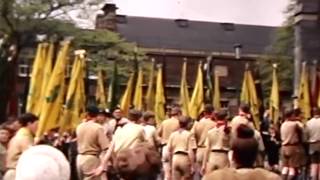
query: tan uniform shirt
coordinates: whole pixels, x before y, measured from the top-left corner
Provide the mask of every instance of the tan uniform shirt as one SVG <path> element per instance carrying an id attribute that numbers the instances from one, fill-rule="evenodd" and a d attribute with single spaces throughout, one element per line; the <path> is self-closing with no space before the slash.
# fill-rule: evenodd
<path id="1" fill-rule="evenodd" d="M 167 144 L 169 138 L 172 133 L 179 129 L 179 120 L 173 117 L 172 118 L 164 120 L 160 125 L 160 127 L 158 129 L 158 136 L 159 136 L 161 140 L 161 144 L 163 145 Z"/>
<path id="2" fill-rule="evenodd" d="M 282 145 L 293 145 L 298 143 L 302 143 L 299 141 L 303 140 L 303 136 L 301 140 L 300 138 L 299 140 L 299 133 L 301 133 L 300 135 L 303 135 L 303 125 L 301 122 L 297 121 L 285 121 L 281 126 L 280 131 L 282 143 Z"/>
<path id="3" fill-rule="evenodd" d="M 248 120 L 244 115 L 239 115 L 235 116 L 232 120 L 230 126 L 231 124 L 231 130 L 232 134 L 235 134 L 236 131 L 239 126 L 239 125 L 243 124 L 248 126 L 252 128 L 253 130 L 254 128 L 254 127 L 253 123 Z"/>
<path id="4" fill-rule="evenodd" d="M 89 122 L 84 122 L 79 125 L 76 130 L 78 146 L 78 152 L 79 154 L 88 155 L 94 155 L 99 156 L 102 152 L 107 150 L 110 144 L 110 143 L 107 137 L 104 133 L 104 131 L 103 127 L 99 124 L 92 121 L 87 121 Z"/>
<path id="5" fill-rule="evenodd" d="M 215 179 L 220 180 L 258 180 L 256 179 L 263 180 L 281 180 L 281 177 L 276 174 L 261 168 L 250 169 L 242 168 L 244 169 L 240 169 L 224 168 L 226 169 L 222 169 L 214 171 L 204 176 L 203 180 L 211 180 Z"/>
<path id="6" fill-rule="evenodd" d="M 158 145 L 158 140 L 157 136 L 156 129 L 154 126 L 150 125 L 145 125 L 144 127 L 145 135 L 147 140 L 151 145 L 155 147 L 156 146 Z"/>
<path id="7" fill-rule="evenodd" d="M 309 120 L 306 124 L 306 128 L 308 140 L 309 143 L 313 143 L 320 142 L 320 118 L 313 118 Z"/>
<path id="8" fill-rule="evenodd" d="M 229 151 L 230 149 L 230 141 L 231 137 L 230 133 L 228 134 L 227 135 L 224 131 L 225 126 L 221 126 L 219 127 L 215 127 L 208 132 L 206 142 L 206 147 L 209 147 L 209 150 L 213 151 L 214 150 L 222 150 Z"/>
<path id="9" fill-rule="evenodd" d="M 29 129 L 22 127 L 24 128 L 20 128 L 13 138 L 10 140 L 7 153 L 6 163 L 6 167 L 9 169 L 15 169 L 18 161 L 22 153 L 34 144 L 34 139 L 33 135 L 30 130 L 27 130 Z"/>
<path id="10" fill-rule="evenodd" d="M 3 146 L 0 142 L 0 176 L 1 178 L 1 174 L 4 173 L 6 169 L 5 165 L 6 159 L 6 155 L 7 151 L 5 146 Z"/>
<path id="11" fill-rule="evenodd" d="M 138 143 L 145 142 L 146 140 L 144 129 L 144 127 L 138 124 L 137 124 L 130 122 L 126 124 L 121 128 L 118 128 L 115 133 L 113 139 L 115 144 L 114 147 L 114 152 L 118 152 L 121 150 L 125 149 L 130 148 L 130 149 L 136 146 Z"/>
<path id="12" fill-rule="evenodd" d="M 196 149 L 196 144 L 195 139 L 192 133 L 186 130 L 181 130 L 183 131 L 176 131 L 170 135 L 168 142 L 168 147 L 169 151 L 173 153 L 173 154 L 179 152 L 189 153 L 189 149 L 190 150 Z"/>
<path id="13" fill-rule="evenodd" d="M 193 129 L 192 127 L 192 131 L 194 134 L 198 147 L 205 147 L 205 143 L 208 131 L 216 126 L 216 122 L 208 118 L 203 118 L 197 123 L 195 123 Z"/>

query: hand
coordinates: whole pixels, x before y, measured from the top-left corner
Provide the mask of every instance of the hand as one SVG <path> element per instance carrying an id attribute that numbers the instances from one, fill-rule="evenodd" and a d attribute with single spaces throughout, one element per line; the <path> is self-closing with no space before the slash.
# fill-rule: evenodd
<path id="1" fill-rule="evenodd" d="M 206 167 L 202 166 L 200 172 L 200 173 L 202 176 L 205 175 L 206 171 Z"/>
<path id="2" fill-rule="evenodd" d="M 90 172 L 89 174 L 94 176 L 95 177 L 99 176 L 105 171 L 107 170 L 102 166 L 99 166 L 99 167 Z"/>

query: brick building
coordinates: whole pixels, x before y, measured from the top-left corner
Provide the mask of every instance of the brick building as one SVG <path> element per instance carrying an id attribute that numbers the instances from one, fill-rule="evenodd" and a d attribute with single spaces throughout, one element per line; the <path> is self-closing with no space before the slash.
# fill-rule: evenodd
<path id="1" fill-rule="evenodd" d="M 265 51 L 271 45 L 275 35 L 277 27 L 258 26 L 226 23 L 195 21 L 184 19 L 167 19 L 118 15 L 115 13 L 117 8 L 115 4 L 106 4 L 102 9 L 104 13 L 97 16 L 96 21 L 96 29 L 107 29 L 118 32 L 120 35 L 130 42 L 134 42 L 147 53 L 150 58 L 154 58 L 158 62 L 164 64 L 165 84 L 167 96 L 168 100 L 176 100 L 178 96 L 182 64 L 184 59 L 187 59 L 188 65 L 188 84 L 192 87 L 196 77 L 197 65 L 200 60 L 205 63 L 208 56 L 212 56 L 211 69 L 218 72 L 220 79 L 223 105 L 235 106 L 238 102 L 238 98 L 241 86 L 245 64 L 255 62 Z"/>

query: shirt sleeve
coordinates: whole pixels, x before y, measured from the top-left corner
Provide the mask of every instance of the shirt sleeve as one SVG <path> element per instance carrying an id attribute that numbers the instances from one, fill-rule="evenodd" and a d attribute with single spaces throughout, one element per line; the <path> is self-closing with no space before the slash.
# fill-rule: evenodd
<path id="1" fill-rule="evenodd" d="M 109 148 L 110 143 L 107 137 L 104 133 L 104 130 L 102 126 L 101 128 L 99 128 L 97 133 L 98 137 L 98 142 L 100 147 L 103 151 Z"/>

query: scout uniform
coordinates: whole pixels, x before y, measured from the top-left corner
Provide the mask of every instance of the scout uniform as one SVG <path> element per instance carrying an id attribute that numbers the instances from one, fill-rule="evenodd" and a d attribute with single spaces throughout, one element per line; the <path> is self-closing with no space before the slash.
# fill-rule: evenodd
<path id="1" fill-rule="evenodd" d="M 7 172 L 5 173 L 4 180 L 15 180 L 15 171 L 17 163 L 22 153 L 34 144 L 34 138 L 32 132 L 28 129 L 24 127 L 21 127 L 9 143 L 7 154 L 6 163 Z"/>
<path id="2" fill-rule="evenodd" d="M 258 144 L 258 151 L 257 158 L 255 163 L 255 167 L 263 167 L 264 165 L 264 154 L 265 148 L 263 140 L 259 131 L 255 130 L 254 131 L 254 138 L 257 140 Z"/>
<path id="3" fill-rule="evenodd" d="M 281 177 L 274 173 L 268 171 L 264 169 L 258 168 L 253 169 L 247 168 L 236 169 L 230 168 L 224 168 L 226 169 L 221 169 L 213 172 L 204 176 L 203 180 L 215 180 L 213 179 L 220 180 L 267 180 L 281 180 Z"/>
<path id="4" fill-rule="evenodd" d="M 236 130 L 239 126 L 240 125 L 242 124 L 247 125 L 253 129 L 254 129 L 254 127 L 253 123 L 249 121 L 246 114 L 244 114 L 240 113 L 239 115 L 235 116 L 232 120 L 230 124 L 231 126 L 231 131 L 233 136 L 236 136 Z"/>
<path id="5" fill-rule="evenodd" d="M 156 131 L 157 131 L 155 127 L 151 125 L 147 125 L 149 124 L 145 125 L 144 124 L 144 129 L 147 141 L 150 142 L 148 143 L 154 147 L 157 147 L 159 143 L 159 142 Z"/>
<path id="6" fill-rule="evenodd" d="M 176 117 L 172 117 L 172 118 L 165 120 L 161 123 L 159 128 L 158 131 L 158 135 L 160 138 L 162 149 L 162 161 L 164 162 L 168 162 L 169 158 L 167 146 L 167 143 L 169 138 L 172 133 L 179 129 L 179 121 Z"/>
<path id="7" fill-rule="evenodd" d="M 285 121 L 281 126 L 280 130 L 282 143 L 282 150 L 281 150 L 283 166 L 288 167 L 297 168 L 303 165 L 304 165 L 305 161 L 304 156 L 304 150 L 302 144 L 303 129 L 303 125 L 301 122 L 297 121 Z"/>
<path id="8" fill-rule="evenodd" d="M 192 133 L 186 130 L 180 130 L 171 134 L 171 135 L 168 141 L 168 149 L 170 153 L 172 156 L 172 160 L 171 164 L 172 168 L 172 180 L 180 180 L 184 179 L 185 180 L 192 179 L 192 162 L 193 160 L 189 153 L 195 149 L 196 149 L 196 143 L 194 137 Z"/>
<path id="9" fill-rule="evenodd" d="M 203 162 L 203 156 L 206 148 L 205 143 L 208 131 L 216 126 L 216 122 L 209 118 L 203 117 L 205 118 L 200 119 L 200 121 L 199 122 L 194 124 L 194 126 L 191 131 L 193 132 L 197 143 L 197 150 L 196 159 L 197 163 L 201 166 Z"/>
<path id="10" fill-rule="evenodd" d="M 76 131 L 77 135 L 78 149 L 77 163 L 77 167 L 78 175 L 81 180 L 98 180 L 102 177 L 92 177 L 91 172 L 100 165 L 100 157 L 101 153 L 107 150 L 109 146 L 109 141 L 104 133 L 103 127 L 99 124 L 92 121 L 88 121 L 82 123 L 78 126 Z"/>
<path id="11" fill-rule="evenodd" d="M 0 142 L 0 178 L 1 180 L 3 176 L 6 169 L 5 165 L 6 159 L 5 161 L 6 157 L 7 150 L 6 147 L 2 144 Z"/>
<path id="12" fill-rule="evenodd" d="M 217 121 L 217 126 L 210 130 L 209 131 L 207 135 L 206 142 L 206 153 L 205 151 L 203 166 L 206 171 L 206 173 L 208 173 L 214 170 L 223 168 L 229 166 L 228 153 L 230 149 L 230 147 L 231 133 L 225 128 L 229 128 L 230 127 L 226 127 L 226 125 L 224 121 Z"/>
<path id="13" fill-rule="evenodd" d="M 319 164 L 320 162 L 320 123 L 320 117 L 317 117 L 313 118 L 306 123 L 306 126 L 307 140 L 309 144 L 309 154 L 311 157 L 311 162 L 315 164 Z"/>
<path id="14" fill-rule="evenodd" d="M 129 122 L 122 127 L 123 128 L 118 128 L 115 133 L 113 138 L 114 142 L 114 151 L 112 152 L 116 153 L 120 151 L 120 150 L 129 149 L 130 149 L 136 146 L 140 143 L 145 142 L 146 140 L 144 129 L 144 127 L 138 124 L 132 123 L 133 122 Z"/>

